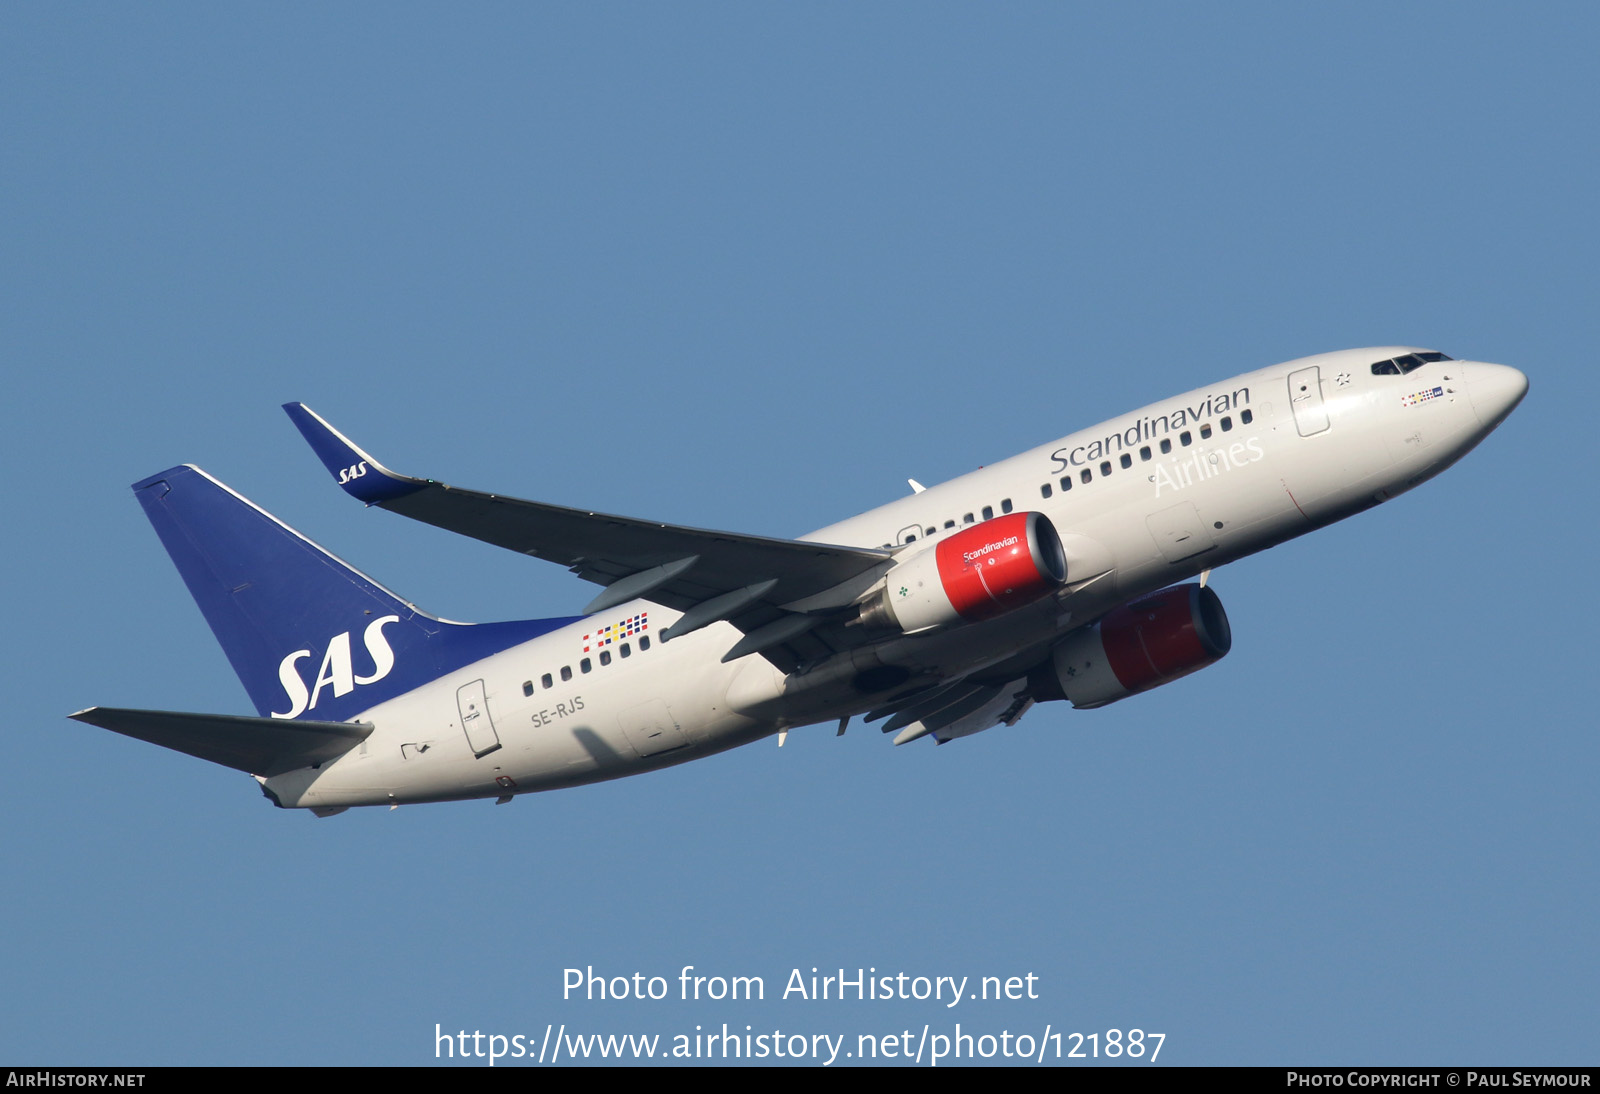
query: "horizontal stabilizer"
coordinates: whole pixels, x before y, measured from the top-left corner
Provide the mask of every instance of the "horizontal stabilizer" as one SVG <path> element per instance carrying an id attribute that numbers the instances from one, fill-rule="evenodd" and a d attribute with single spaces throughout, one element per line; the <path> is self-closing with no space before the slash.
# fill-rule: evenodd
<path id="1" fill-rule="evenodd" d="M 306 721 L 194 713 L 94 707 L 69 715 L 74 719 L 254 775 L 268 777 L 336 759 L 362 742 L 374 730 L 372 724 Z"/>

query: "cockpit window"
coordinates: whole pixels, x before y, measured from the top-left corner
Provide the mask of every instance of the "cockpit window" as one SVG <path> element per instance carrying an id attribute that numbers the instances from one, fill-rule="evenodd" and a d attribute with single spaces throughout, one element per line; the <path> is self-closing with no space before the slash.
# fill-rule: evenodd
<path id="1" fill-rule="evenodd" d="M 1428 363 L 1454 360 L 1447 355 L 1436 351 L 1426 351 L 1413 354 L 1408 354 L 1388 360 L 1374 363 L 1371 367 L 1372 375 L 1401 375 L 1406 374 Z"/>

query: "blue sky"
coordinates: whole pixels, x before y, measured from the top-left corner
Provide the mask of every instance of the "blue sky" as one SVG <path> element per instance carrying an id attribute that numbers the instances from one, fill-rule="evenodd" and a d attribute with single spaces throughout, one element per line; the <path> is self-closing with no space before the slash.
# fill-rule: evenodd
<path id="1" fill-rule="evenodd" d="M 17 4 L 0 11 L 0 305 L 6 350 L 8 700 L 0 1059 L 14 1063 L 431 1063 L 435 1030 L 692 1034 L 695 1026 L 802 1033 L 1161 1031 L 1168 1063 L 1593 1063 L 1600 954 L 1592 702 L 1596 267 L 1596 9 L 1591 5 L 566 5 L 112 6 Z M 64 719 L 89 704 L 247 713 L 249 704 L 125 485 L 176 462 L 194 462 L 430 611 L 470 621 L 575 613 L 593 589 L 559 569 L 360 507 L 332 487 L 277 405 L 303 399 L 395 468 L 473 487 L 700 526 L 794 536 L 1118 413 L 1245 370 L 1328 349 L 1401 342 L 1524 368 L 1532 393 L 1501 430 L 1448 474 L 1394 503 L 1216 573 L 1236 645 L 1214 669 L 1100 712 L 1040 707 L 1017 726 L 938 748 L 820 726 L 661 774 L 515 801 L 356 811 L 328 820 L 271 809 L 246 777 Z M 777 998 L 793 968 L 1037 978 L 1036 1001 L 811 1003 Z M 676 977 L 681 966 L 766 979 L 761 1003 L 563 1001 L 564 968 Z"/>

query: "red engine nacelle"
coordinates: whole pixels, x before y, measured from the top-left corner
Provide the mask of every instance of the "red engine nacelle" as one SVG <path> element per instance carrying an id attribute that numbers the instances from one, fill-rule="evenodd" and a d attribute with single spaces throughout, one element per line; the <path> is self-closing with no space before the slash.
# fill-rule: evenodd
<path id="1" fill-rule="evenodd" d="M 1033 602 L 1059 589 L 1066 580 L 1066 563 L 1060 539 L 1049 519 L 1038 512 L 1008 514 L 961 530 L 906 560 L 888 573 L 884 588 L 862 607 L 862 622 L 893 626 L 909 634 L 959 622 L 991 618 Z"/>
<path id="2" fill-rule="evenodd" d="M 1093 708 L 1165 684 L 1216 662 L 1231 649 L 1231 629 L 1220 601 L 1214 590 L 1193 584 L 1167 588 L 1113 610 L 1091 627 L 1073 633 L 1055 647 L 1051 660 L 1037 670 L 1031 681 L 1036 698 L 1065 698 L 1078 708 Z"/>

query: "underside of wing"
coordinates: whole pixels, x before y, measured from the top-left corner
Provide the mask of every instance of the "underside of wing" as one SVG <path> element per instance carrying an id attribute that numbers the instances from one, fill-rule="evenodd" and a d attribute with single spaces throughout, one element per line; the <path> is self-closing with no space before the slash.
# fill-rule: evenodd
<path id="1" fill-rule="evenodd" d="M 867 722 L 885 719 L 882 731 L 886 733 L 898 731 L 893 743 L 901 745 L 931 734 L 939 744 L 980 732 L 1000 724 L 1013 725 L 1035 704 L 1025 677 L 998 684 L 964 679 L 929 688 L 904 696 L 866 715 Z"/>
<path id="2" fill-rule="evenodd" d="M 319 722 L 195 713 L 95 707 L 70 715 L 73 719 L 162 746 L 250 774 L 268 777 L 335 759 L 364 741 L 375 728 L 367 723 Z"/>
<path id="3" fill-rule="evenodd" d="M 636 598 L 645 598 L 686 613 L 664 636 L 678 636 L 725 619 L 747 636 L 729 651 L 728 659 L 759 652 L 785 670 L 857 643 L 860 638 L 839 626 L 838 614 L 871 587 L 892 564 L 892 552 L 691 528 L 466 490 L 391 472 L 304 405 L 292 402 L 284 408 L 336 481 L 348 493 L 362 501 L 441 528 L 566 567 L 584 579 L 607 587 L 585 610 L 594 613 Z"/>

